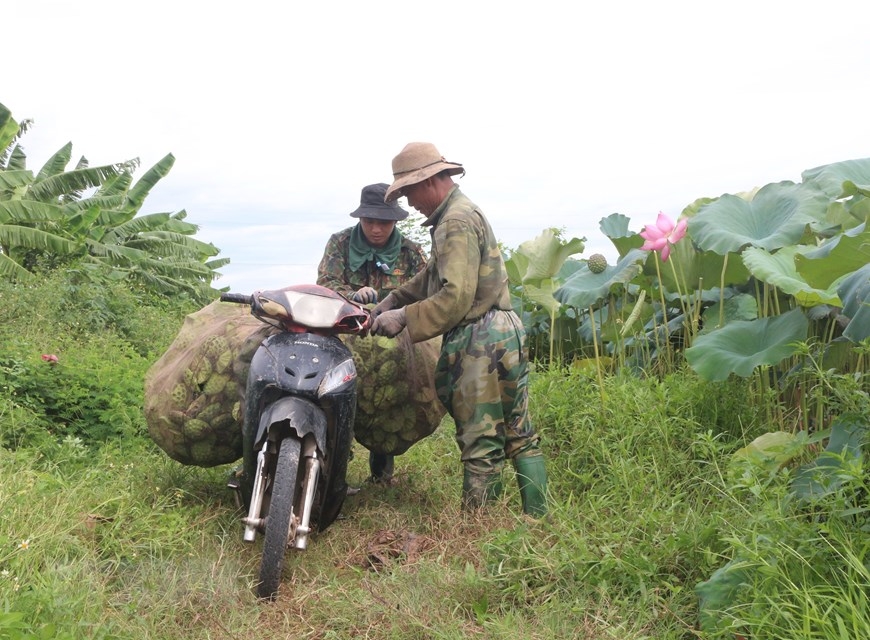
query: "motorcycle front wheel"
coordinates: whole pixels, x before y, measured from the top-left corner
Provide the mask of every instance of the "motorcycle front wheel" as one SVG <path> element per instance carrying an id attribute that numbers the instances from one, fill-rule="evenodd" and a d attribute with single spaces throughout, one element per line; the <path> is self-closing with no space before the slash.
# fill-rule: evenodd
<path id="1" fill-rule="evenodd" d="M 277 596 L 285 555 L 287 548 L 293 507 L 297 493 L 297 480 L 300 468 L 301 441 L 294 437 L 290 436 L 281 441 L 277 459 L 274 482 L 272 488 L 269 510 L 266 521 L 262 560 L 260 570 L 260 580 L 257 586 L 257 594 L 259 598 L 272 600 Z"/>

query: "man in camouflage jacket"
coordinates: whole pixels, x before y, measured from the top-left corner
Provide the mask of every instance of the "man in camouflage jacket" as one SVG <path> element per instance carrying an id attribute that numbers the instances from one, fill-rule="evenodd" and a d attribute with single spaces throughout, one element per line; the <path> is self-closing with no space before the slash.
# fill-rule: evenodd
<path id="1" fill-rule="evenodd" d="M 357 224 L 334 234 L 329 238 L 318 271 L 317 283 L 360 303 L 367 304 L 377 302 L 418 273 L 425 265 L 427 258 L 421 245 L 403 236 L 396 226 L 396 222 L 406 218 L 409 213 L 396 204 L 385 202 L 386 182 L 365 186 L 361 193 L 360 206 L 349 215 L 360 220 Z M 394 455 L 370 452 L 369 459 L 372 482 L 387 482 L 391 479 L 394 467 Z"/>
<path id="2" fill-rule="evenodd" d="M 463 508 L 478 508 L 501 493 L 501 474 L 506 458 L 513 462 L 525 513 L 539 518 L 546 513 L 546 473 L 542 454 L 528 414 L 528 366 L 523 325 L 511 306 L 505 266 L 493 231 L 480 209 L 461 192 L 451 176 L 465 172 L 461 164 L 447 162 L 430 143 L 410 143 L 393 160 L 394 181 L 386 193 L 387 203 L 402 195 L 427 218 L 423 224 L 432 228 L 432 254 L 424 270 L 388 295 L 373 311 L 372 333 L 393 337 L 406 328 L 415 343 L 442 334 L 442 348 L 436 371 L 437 394 L 456 423 L 456 438 L 464 465 Z"/>

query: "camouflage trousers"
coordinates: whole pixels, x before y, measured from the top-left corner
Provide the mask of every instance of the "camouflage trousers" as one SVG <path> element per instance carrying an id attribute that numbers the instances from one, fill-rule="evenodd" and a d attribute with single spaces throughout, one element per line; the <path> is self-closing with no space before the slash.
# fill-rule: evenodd
<path id="1" fill-rule="evenodd" d="M 480 320 L 453 329 L 443 336 L 440 356 L 436 366 L 435 383 L 438 396 L 456 423 L 456 439 L 465 468 L 476 474 L 490 475 L 501 471 L 506 460 L 522 455 L 539 455 L 538 437 L 534 432 L 528 413 L 528 362 L 524 350 L 525 333 L 521 322 L 513 311 L 490 310 Z"/>

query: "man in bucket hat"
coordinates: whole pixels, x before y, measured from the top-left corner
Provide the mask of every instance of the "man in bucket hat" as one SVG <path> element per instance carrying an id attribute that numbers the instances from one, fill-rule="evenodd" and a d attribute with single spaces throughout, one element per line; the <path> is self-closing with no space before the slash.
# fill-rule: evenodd
<path id="1" fill-rule="evenodd" d="M 432 254 L 423 272 L 391 293 L 374 309 L 371 330 L 373 334 L 394 337 L 406 327 L 414 343 L 442 334 L 442 348 L 436 371 L 436 385 L 439 397 L 456 423 L 456 438 L 464 465 L 463 508 L 479 508 L 501 493 L 501 474 L 506 458 L 513 462 L 525 513 L 539 518 L 546 513 L 546 474 L 543 455 L 528 415 L 528 363 L 525 351 L 525 332 L 521 321 L 511 308 L 506 269 L 494 234 L 482 211 L 459 190 L 452 177 L 465 172 L 461 164 L 447 161 L 431 143 L 411 142 L 392 161 L 394 181 L 385 194 L 387 204 L 404 195 L 411 206 L 424 215 L 432 236 Z"/>
<path id="2" fill-rule="evenodd" d="M 334 234 L 329 238 L 318 271 L 317 283 L 363 304 L 374 303 L 402 284 L 408 281 L 422 269 L 427 259 L 421 244 L 404 237 L 396 226 L 397 221 L 407 218 L 408 213 L 394 202 L 384 202 L 388 184 L 380 183 L 362 187 L 359 207 L 350 213 L 351 217 L 360 219 L 357 224 Z M 370 480 L 374 482 L 390 482 L 394 468 L 394 456 L 381 453 L 369 452 Z"/>

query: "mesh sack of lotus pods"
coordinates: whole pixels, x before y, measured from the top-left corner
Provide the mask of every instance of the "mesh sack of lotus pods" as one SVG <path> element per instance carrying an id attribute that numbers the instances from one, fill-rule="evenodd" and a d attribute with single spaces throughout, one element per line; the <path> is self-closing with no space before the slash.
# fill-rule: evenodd
<path id="1" fill-rule="evenodd" d="M 277 330 L 252 316 L 247 306 L 216 301 L 186 317 L 178 334 L 165 353 L 150 368 L 145 377 L 144 410 L 150 438 L 173 459 L 183 464 L 207 467 L 234 462 L 242 456 L 242 424 L 244 393 L 251 360 L 261 341 Z"/>
<path id="2" fill-rule="evenodd" d="M 412 445 L 434 432 L 446 412 L 436 394 L 434 378 L 435 366 L 440 353 L 441 337 L 413 344 L 406 330 L 393 339 L 377 336 L 342 335 L 342 339 L 352 351 L 358 374 L 357 405 L 354 429 L 355 439 L 369 450 L 378 453 L 398 455 L 408 450 Z"/>

